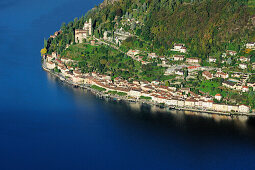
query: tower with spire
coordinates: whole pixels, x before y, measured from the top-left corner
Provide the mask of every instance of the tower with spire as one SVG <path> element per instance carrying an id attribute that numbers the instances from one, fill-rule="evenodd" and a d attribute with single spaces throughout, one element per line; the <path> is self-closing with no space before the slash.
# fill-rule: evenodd
<path id="1" fill-rule="evenodd" d="M 85 22 L 84 25 L 83 30 L 87 30 L 88 31 L 88 35 L 92 35 L 92 20 L 90 17 L 89 22 Z"/>

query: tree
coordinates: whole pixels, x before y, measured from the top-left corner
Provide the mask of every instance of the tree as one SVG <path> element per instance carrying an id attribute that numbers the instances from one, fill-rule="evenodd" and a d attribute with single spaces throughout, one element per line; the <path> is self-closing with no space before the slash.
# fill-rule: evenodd
<path id="1" fill-rule="evenodd" d="M 48 44 L 46 39 L 44 37 L 44 48 L 48 48 L 47 47 Z"/>
<path id="2" fill-rule="evenodd" d="M 46 48 L 42 48 L 44 49 L 41 49 L 41 56 L 42 56 L 47 53 L 47 49 Z"/>
<path id="3" fill-rule="evenodd" d="M 136 23 L 134 22 L 132 22 L 131 27 L 132 30 L 135 30 L 136 26 Z"/>

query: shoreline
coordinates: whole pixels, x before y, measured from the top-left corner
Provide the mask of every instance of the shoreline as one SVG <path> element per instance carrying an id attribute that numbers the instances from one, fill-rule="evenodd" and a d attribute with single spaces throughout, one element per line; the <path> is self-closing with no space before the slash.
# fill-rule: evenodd
<path id="1" fill-rule="evenodd" d="M 166 108 L 163 110 L 168 112 L 172 110 L 183 111 L 187 111 L 199 113 L 205 113 L 213 115 L 230 116 L 228 117 L 236 116 L 240 116 L 255 117 L 255 113 L 242 113 L 234 112 L 236 113 L 224 112 L 218 112 L 209 110 L 205 110 L 192 108 L 183 107 L 171 106 L 163 106 L 158 103 L 153 102 L 142 99 L 130 99 L 118 95 L 106 94 L 90 87 L 90 85 L 84 85 L 76 84 L 68 80 L 67 80 L 56 73 L 53 72 L 44 66 L 44 64 L 42 64 L 42 66 L 43 70 L 49 73 L 54 76 L 59 78 L 60 80 L 68 85 L 70 85 L 75 88 L 79 88 L 86 89 L 90 91 L 95 95 L 99 96 L 101 98 L 111 98 L 111 99 L 119 101 L 122 100 L 126 102 L 131 102 L 143 104 L 147 104 L 151 106 L 156 106 L 160 108 Z"/>

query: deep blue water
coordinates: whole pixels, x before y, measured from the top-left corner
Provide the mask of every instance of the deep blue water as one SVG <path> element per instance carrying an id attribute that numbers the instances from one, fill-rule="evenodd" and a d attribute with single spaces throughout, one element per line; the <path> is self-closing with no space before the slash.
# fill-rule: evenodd
<path id="1" fill-rule="evenodd" d="M 133 105 L 122 103 L 108 102 L 97 98 L 88 92 L 70 87 L 63 84 L 49 75 L 41 69 L 40 56 L 39 52 L 43 45 L 43 39 L 58 30 L 63 21 L 67 22 L 82 15 L 101 0 L 92 1 L 86 0 L 11 0 L 5 1 L 1 0 L 0 5 L 0 142 L 0 169 L 22 169 L 26 170 L 53 169 L 159 169 L 255 169 L 255 125 L 254 120 L 243 121 L 233 120 L 220 120 L 213 118 L 186 115 L 182 112 L 164 113 L 151 112 L 145 107 L 140 108 Z"/>

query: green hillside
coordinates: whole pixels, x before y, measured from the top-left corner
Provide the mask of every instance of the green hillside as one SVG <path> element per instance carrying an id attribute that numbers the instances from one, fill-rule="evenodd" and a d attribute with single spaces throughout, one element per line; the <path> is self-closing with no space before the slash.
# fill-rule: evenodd
<path id="1" fill-rule="evenodd" d="M 94 21 L 95 32 L 101 34 L 103 29 L 112 30 L 114 27 L 115 22 L 112 22 L 116 16 L 134 18 L 145 25 L 136 25 L 135 30 L 130 29 L 144 40 L 152 42 L 154 48 L 168 49 L 172 47 L 173 43 L 178 42 L 185 43 L 190 47 L 190 51 L 192 55 L 202 56 L 224 50 L 230 46 L 238 51 L 243 41 L 255 41 L 254 24 L 252 17 L 255 13 L 252 7 L 255 1 L 235 0 L 202 0 L 200 1 L 190 0 L 126 0 L 120 0 L 112 4 L 109 3 L 103 7 L 98 7 L 92 10 L 88 13 L 87 17 L 92 17 Z"/>
<path id="2" fill-rule="evenodd" d="M 166 0 L 108 0 L 100 5 L 95 7 L 84 16 L 77 18 L 67 24 L 63 23 L 61 29 L 64 33 L 53 39 L 49 39 L 47 48 L 48 52 L 57 51 L 60 53 L 65 49 L 66 45 L 74 41 L 74 29 L 82 28 L 85 22 L 88 18 L 92 18 L 93 24 L 93 33 L 97 38 L 102 37 L 105 30 L 112 32 L 117 28 L 123 25 L 123 21 L 130 21 L 130 23 L 124 26 L 124 30 L 137 35 L 138 38 L 128 39 L 128 42 L 124 42 L 125 47 L 132 48 L 143 48 L 149 51 L 153 51 L 162 55 L 167 53 L 174 43 L 185 43 L 188 48 L 190 56 L 194 56 L 204 58 L 209 55 L 215 55 L 223 52 L 227 49 L 239 51 L 246 42 L 255 41 L 255 8 L 253 8 L 255 0 Z"/>

